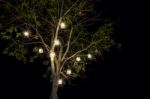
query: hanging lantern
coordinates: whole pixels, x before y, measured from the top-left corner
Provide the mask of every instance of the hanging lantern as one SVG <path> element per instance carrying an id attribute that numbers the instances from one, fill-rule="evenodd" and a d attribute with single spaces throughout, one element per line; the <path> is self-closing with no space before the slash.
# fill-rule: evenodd
<path id="1" fill-rule="evenodd" d="M 63 29 L 65 29 L 66 28 L 66 24 L 63 22 L 60 23 L 60 28 Z"/>
<path id="2" fill-rule="evenodd" d="M 67 69 L 66 74 L 69 75 L 72 73 L 71 69 Z"/>
<path id="3" fill-rule="evenodd" d="M 76 57 L 76 61 L 78 62 L 82 60 L 81 59 L 80 57 Z"/>

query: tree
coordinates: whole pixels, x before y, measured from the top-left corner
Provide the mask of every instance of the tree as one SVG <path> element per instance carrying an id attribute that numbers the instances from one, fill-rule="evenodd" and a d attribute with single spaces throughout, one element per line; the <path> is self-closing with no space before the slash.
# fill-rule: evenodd
<path id="1" fill-rule="evenodd" d="M 1 39 L 2 39 L 8 43 L 8 46 L 5 48 L 3 53 L 12 56 L 16 57 L 19 61 L 23 61 L 25 63 L 31 62 L 35 62 L 37 58 L 41 58 L 41 62 L 45 65 L 47 65 L 47 71 L 46 75 L 51 78 L 52 85 L 52 89 L 50 99 L 58 99 L 57 94 L 58 87 L 62 84 L 65 79 L 69 79 L 71 77 L 77 77 L 79 73 L 84 72 L 87 63 L 91 60 L 96 59 L 95 56 L 101 56 L 102 51 L 106 51 L 110 49 L 114 45 L 115 45 L 114 41 L 111 37 L 110 33 L 112 32 L 112 23 L 107 20 L 100 19 L 100 18 L 97 12 L 94 8 L 94 4 L 93 0 L 13 0 L 1 0 L 0 3 L 1 14 L 0 19 L 0 35 Z M 94 23 L 97 27 L 92 27 Z"/>

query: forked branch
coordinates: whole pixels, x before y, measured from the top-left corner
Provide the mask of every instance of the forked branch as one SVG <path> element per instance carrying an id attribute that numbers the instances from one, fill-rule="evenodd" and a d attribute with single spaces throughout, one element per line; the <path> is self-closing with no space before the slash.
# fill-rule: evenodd
<path id="1" fill-rule="evenodd" d="M 60 71 L 63 69 L 65 63 L 69 60 L 73 58 L 78 54 L 83 52 L 87 50 L 94 45 L 100 42 L 102 40 L 98 40 L 98 41 L 93 42 L 85 48 L 81 50 L 78 51 L 69 57 L 65 58 L 61 66 Z"/>

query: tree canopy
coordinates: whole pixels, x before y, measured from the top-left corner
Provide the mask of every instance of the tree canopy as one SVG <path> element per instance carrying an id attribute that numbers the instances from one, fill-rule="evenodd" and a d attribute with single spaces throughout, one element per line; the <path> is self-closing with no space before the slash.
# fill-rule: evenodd
<path id="1" fill-rule="evenodd" d="M 37 58 L 41 58 L 41 62 L 43 62 L 43 64 L 48 66 L 48 72 L 52 71 L 50 57 L 51 52 L 52 48 L 55 53 L 56 57 L 55 56 L 56 61 L 55 64 L 61 64 L 59 70 L 63 72 L 68 68 L 73 69 L 74 73 L 78 73 L 85 70 L 85 67 L 88 61 L 95 59 L 95 55 L 101 55 L 103 51 L 109 50 L 115 43 L 111 36 L 112 31 L 113 33 L 112 23 L 105 19 L 101 19 L 99 14 L 94 8 L 94 1 L 90 0 L 0 0 L 0 38 L 7 42 L 7 47 L 5 48 L 3 53 L 12 56 L 16 57 L 17 60 L 21 60 L 25 63 L 30 62 L 34 62 Z M 60 43 L 57 48 L 55 45 L 55 40 L 58 40 L 57 43 Z M 96 24 L 96 27 L 93 27 L 93 24 Z"/>

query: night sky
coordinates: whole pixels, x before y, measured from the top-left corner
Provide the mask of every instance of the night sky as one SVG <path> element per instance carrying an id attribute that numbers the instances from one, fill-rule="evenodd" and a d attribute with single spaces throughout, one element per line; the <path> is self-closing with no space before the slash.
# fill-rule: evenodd
<path id="1" fill-rule="evenodd" d="M 92 62 L 92 63 L 88 65 L 87 71 L 85 72 L 84 76 L 76 79 L 72 81 L 72 84 L 68 84 L 64 86 L 65 87 L 59 89 L 58 96 L 59 94 L 59 99 L 104 99 L 117 98 L 121 99 L 124 98 L 128 98 L 132 93 L 133 88 L 132 90 L 130 79 L 132 80 L 132 78 L 129 78 L 130 70 L 129 62 L 130 62 L 129 44 L 128 15 L 128 2 L 124 0 L 108 0 L 99 5 L 97 5 L 97 9 L 101 9 L 103 13 L 103 15 L 102 16 L 116 22 L 114 25 L 114 31 L 113 38 L 114 36 L 116 42 L 122 43 L 122 47 L 120 49 L 114 48 L 108 53 L 104 53 L 103 61 L 100 59 L 97 60 L 97 62 Z M 15 60 L 14 58 L 6 56 L 1 54 L 0 57 L 0 90 L 2 95 L 0 95 L 0 99 L 7 99 L 11 98 L 18 99 L 48 99 L 48 94 L 50 90 L 50 86 L 47 80 L 48 79 L 43 78 L 43 74 L 45 70 L 45 68 L 42 64 L 38 63 L 30 64 L 24 64 Z M 2 50 L 3 46 L 5 46 L 5 42 L 0 43 L 2 47 L 0 50 Z M 103 9 L 102 10 L 102 6 L 104 6 L 107 8 Z"/>

